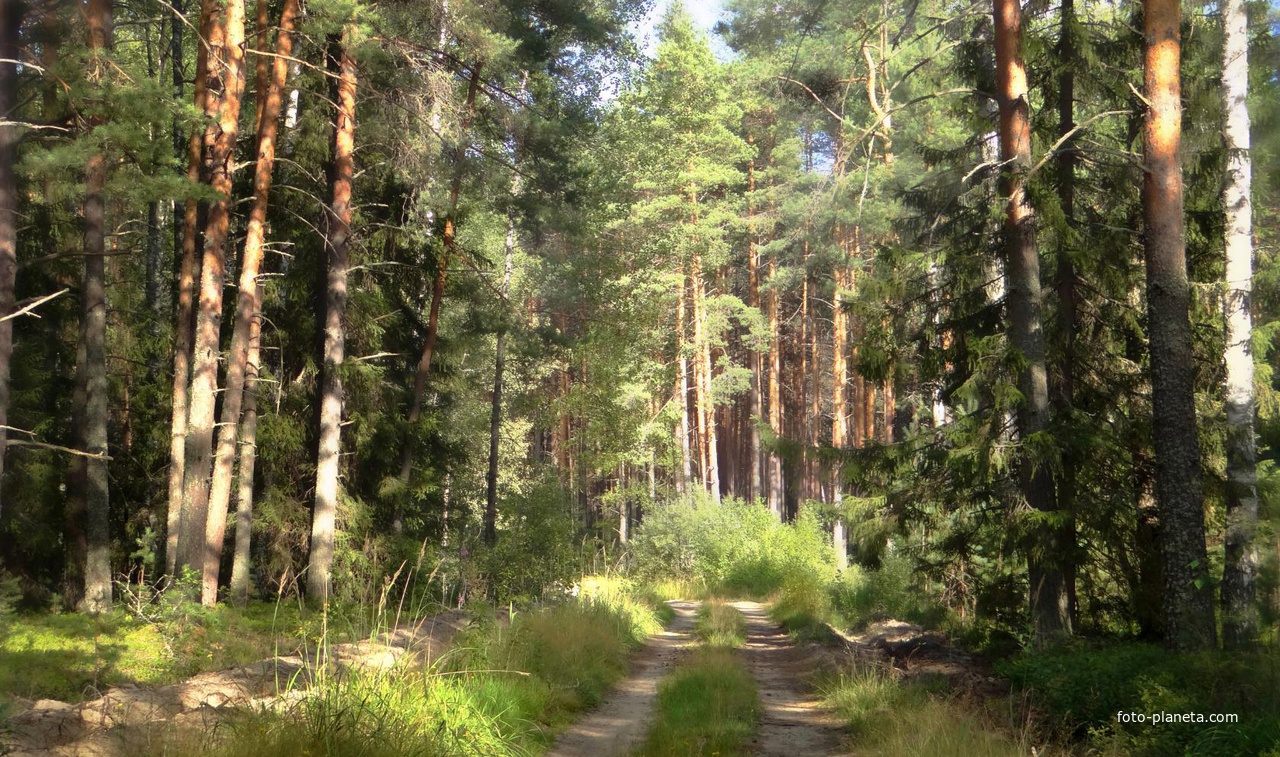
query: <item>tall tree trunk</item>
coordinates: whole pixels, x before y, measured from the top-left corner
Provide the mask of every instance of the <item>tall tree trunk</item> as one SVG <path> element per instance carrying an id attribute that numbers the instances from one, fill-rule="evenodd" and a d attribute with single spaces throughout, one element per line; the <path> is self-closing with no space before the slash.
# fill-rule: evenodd
<path id="1" fill-rule="evenodd" d="M 848 317 L 844 308 L 843 297 L 847 276 L 842 262 L 838 262 L 834 272 L 832 352 L 832 396 L 833 418 L 831 439 L 833 448 L 840 450 L 846 448 L 848 436 L 847 415 L 848 343 Z M 842 572 L 848 567 L 848 556 L 846 526 L 842 512 L 837 512 L 833 528 L 833 543 L 837 568 Z M 837 462 L 832 477 L 832 504 L 838 509 L 843 506 L 844 486 L 842 466 Z M 844 239 L 838 239 L 840 249 L 844 250 Z"/>
<path id="2" fill-rule="evenodd" d="M 1021 491 L 1028 505 L 1043 514 L 1057 510 L 1049 464 L 1032 458 L 1030 438 L 1048 428 L 1049 398 L 1042 328 L 1042 295 L 1034 224 L 1035 220 L 1025 184 L 1031 160 L 1031 136 L 1026 75 L 1022 55 L 1022 12 L 1019 0 L 995 0 L 996 55 L 1000 120 L 1001 193 L 1007 201 L 1004 227 L 1010 342 L 1024 360 L 1017 381 L 1023 398 L 1017 409 L 1017 428 L 1024 447 L 1019 473 Z M 1042 639 L 1071 631 L 1070 609 L 1061 562 L 1062 539 L 1059 528 L 1039 527 L 1027 554 L 1031 609 L 1036 636 Z"/>
<path id="3" fill-rule="evenodd" d="M 1160 511 L 1161 544 L 1165 571 L 1164 618 L 1168 644 L 1177 649 L 1197 649 L 1215 646 L 1216 632 L 1206 550 L 1200 454 L 1194 402 L 1195 371 L 1189 316 L 1190 294 L 1186 262 L 1182 174 L 1180 162 L 1181 114 L 1180 0 L 1144 0 L 1144 84 L 1148 107 L 1144 129 L 1145 174 L 1144 179 L 1145 244 L 1157 503 Z"/>
<path id="4" fill-rule="evenodd" d="M 497 491 L 499 467 L 500 439 L 504 382 L 506 330 L 505 323 L 496 334 L 494 383 L 491 401 L 489 455 L 486 479 L 486 503 L 483 526 L 483 536 L 486 544 L 492 546 L 496 543 Z M 504 263 L 501 293 L 504 309 L 508 303 L 517 231 L 517 221 L 516 208 L 508 208 L 506 236 L 504 242 Z M 516 167 L 512 174 L 511 195 L 513 200 L 519 196 L 520 184 L 518 142 L 512 137 L 513 163 Z"/>
<path id="5" fill-rule="evenodd" d="M 110 566 L 109 503 L 107 427 L 109 414 L 106 345 L 107 308 L 105 284 L 105 187 L 107 172 L 106 158 L 100 151 L 89 157 L 85 172 L 86 193 L 83 207 L 85 264 L 81 297 L 83 310 L 80 334 L 83 362 L 79 364 L 77 395 L 83 399 L 82 411 L 78 415 L 79 428 L 76 434 L 80 449 L 94 458 L 83 458 L 83 471 L 74 481 L 83 487 L 86 542 L 83 609 L 89 612 L 101 612 L 110 608 L 112 593 Z M 112 0 L 88 0 L 85 14 L 88 30 L 88 43 L 92 56 L 90 77 L 95 86 L 105 89 L 108 64 L 105 58 L 112 46 L 113 28 Z M 90 117 L 91 130 L 105 123 L 101 115 Z"/>
<path id="6" fill-rule="evenodd" d="M 19 135 L 14 124 L 0 125 L 0 320 L 0 426 L 0 480 L 3 482 L 10 394 L 11 359 L 13 350 L 13 321 L 10 317 L 16 308 L 16 295 L 18 199 L 14 166 Z M 13 114 L 17 101 L 16 87 L 19 34 L 26 6 L 19 0 L 0 0 L 0 114 Z M 7 115 L 5 120 L 12 120 L 12 115 Z"/>
<path id="7" fill-rule="evenodd" d="M 437 263 L 437 272 L 434 278 L 423 350 L 418 363 L 411 404 L 407 419 L 408 427 L 413 428 L 421 418 L 438 332 L 439 315 L 444 296 L 448 265 L 456 246 L 456 219 L 460 198 L 466 152 L 469 145 L 469 131 L 474 115 L 476 98 L 479 88 L 483 63 L 473 65 L 463 110 L 458 143 L 455 147 L 454 168 L 450 191 L 450 211 L 444 222 L 443 238 L 444 250 Z M 415 446 L 406 442 L 402 449 L 400 480 L 402 485 L 408 485 L 412 472 Z M 403 515 L 398 508 L 394 518 L 394 528 L 398 532 L 402 529 Z M 447 14 L 447 3 L 443 9 Z"/>
<path id="8" fill-rule="evenodd" d="M 1254 414 L 1251 295 L 1252 261 L 1252 230 L 1250 128 L 1248 105 L 1248 43 L 1247 10 L 1245 0 L 1226 0 L 1222 7 L 1224 30 L 1223 92 L 1227 159 L 1226 183 L 1223 196 L 1226 216 L 1227 289 L 1223 307 L 1227 330 L 1226 343 L 1227 489 L 1224 569 L 1222 586 L 1223 640 L 1227 648 L 1249 647 L 1257 642 L 1258 620 L 1255 602 L 1258 558 L 1255 542 L 1259 506 L 1257 484 Z"/>
<path id="9" fill-rule="evenodd" d="M 244 0 L 228 0 L 220 15 L 210 22 L 209 61 L 206 89 L 206 115 L 216 118 L 204 135 L 210 169 L 210 186 L 219 196 L 210 204 L 205 229 L 191 368 L 190 404 L 185 449 L 184 493 L 177 564 L 202 572 L 207 551 L 207 532 L 214 433 L 214 422 L 225 275 L 226 246 L 232 201 L 232 175 L 244 83 L 243 47 L 245 30 Z"/>
<path id="10" fill-rule="evenodd" d="M 340 438 L 343 407 L 343 387 L 341 375 L 345 349 L 345 319 L 354 161 L 354 145 L 357 68 L 348 46 L 352 29 L 348 26 L 332 51 L 330 65 L 338 73 L 332 172 L 332 201 L 329 209 L 327 234 L 328 266 L 324 322 L 324 354 L 316 485 L 307 580 L 307 595 L 313 601 L 324 603 L 329 599 L 339 487 Z"/>
<path id="11" fill-rule="evenodd" d="M 769 357 L 770 362 L 769 381 L 769 423 L 776 438 L 781 439 L 783 435 L 783 420 L 781 386 L 782 372 L 782 339 L 780 313 L 780 289 L 777 273 L 777 257 L 770 259 L 769 321 L 772 341 Z M 770 456 L 768 481 L 770 509 L 779 520 L 783 518 L 785 493 L 783 464 L 780 452 L 775 450 Z"/>
<path id="12" fill-rule="evenodd" d="M 693 309 L 697 374 L 700 378 L 697 394 L 698 398 L 699 438 L 704 463 L 703 472 L 703 484 L 717 504 L 721 501 L 721 495 L 717 441 L 716 416 L 712 385 L 713 371 L 710 336 L 707 330 L 706 287 L 700 255 L 695 255 L 692 264 Z"/>
<path id="13" fill-rule="evenodd" d="M 247 604 L 250 586 L 251 546 L 256 458 L 257 404 L 257 381 L 260 374 L 261 338 L 261 315 L 252 321 L 241 419 L 238 483 L 235 529 L 235 544 L 230 585 L 230 597 L 233 604 L 243 606 Z M 260 281 L 255 288 L 255 312 L 261 313 L 263 294 Z"/>
<path id="14" fill-rule="evenodd" d="M 298 10 L 298 0 L 284 0 L 277 41 L 277 52 L 265 91 L 260 90 L 258 148 L 254 179 L 254 194 L 241 261 L 235 319 L 227 359 L 226 377 L 209 498 L 203 561 L 202 601 L 207 607 L 216 604 L 219 572 L 232 484 L 237 442 L 252 330 L 258 317 L 258 278 L 263 257 L 265 231 L 281 104 L 292 50 L 292 31 Z M 265 0 L 259 0 L 260 7 L 265 7 Z"/>
<path id="15" fill-rule="evenodd" d="M 176 575 L 185 491 L 186 443 L 189 407 L 190 370 L 195 319 L 195 289 L 200 273 L 200 261 L 197 252 L 199 237 L 199 202 L 194 199 L 186 199 L 182 224 L 181 255 L 176 300 L 174 358 L 166 546 L 166 571 L 171 577 Z M 204 112 L 207 102 L 208 47 L 197 40 L 197 64 L 193 89 L 196 108 Z M 188 155 L 187 179 L 194 184 L 202 179 L 204 134 L 202 130 L 194 130 L 188 140 Z M 214 0 L 201 0 L 199 32 L 201 38 L 207 38 L 213 17 Z M 175 86 L 181 90 L 180 49 L 175 49 Z M 174 33 L 180 47 L 181 27 L 176 26 Z"/>
<path id="16" fill-rule="evenodd" d="M 678 491 L 683 494 L 687 492 L 692 479 L 691 435 L 692 430 L 689 412 L 689 363 L 685 348 L 686 319 L 687 281 L 682 270 L 680 278 L 680 289 L 677 301 L 676 324 L 676 347 L 679 376 L 676 387 L 680 412 L 678 432 L 681 450 L 681 470 L 677 485 Z"/>
<path id="17" fill-rule="evenodd" d="M 750 357 L 752 367 L 750 385 L 751 412 L 748 462 L 751 469 L 749 498 L 764 498 L 760 431 L 759 425 L 765 419 L 763 386 L 764 380 L 764 358 L 762 352 L 753 349 Z M 755 162 L 754 157 L 748 162 L 748 183 L 747 202 L 748 224 L 748 304 L 758 311 L 761 307 L 759 288 L 759 252 L 756 240 L 754 221 Z M 746 138 L 749 145 L 754 145 L 754 136 L 749 133 Z"/>
<path id="18" fill-rule="evenodd" d="M 1075 175 L 1078 155 L 1071 137 L 1075 129 L 1074 110 L 1074 68 L 1076 55 L 1073 29 L 1075 22 L 1074 0 L 1062 0 L 1058 60 L 1062 68 L 1058 81 L 1059 138 L 1066 140 L 1058 157 L 1058 191 L 1060 207 L 1064 220 L 1064 233 L 1060 234 L 1057 259 L 1057 290 L 1063 356 L 1059 367 L 1055 411 L 1060 418 L 1069 418 L 1074 406 L 1076 342 L 1079 327 L 1076 298 L 1076 274 L 1071 255 L 1074 245 L 1075 215 L 1074 211 Z M 1076 530 L 1075 511 L 1077 454 L 1069 440 L 1062 449 L 1061 472 L 1056 482 L 1058 506 L 1067 518 L 1062 567 L 1073 627 L 1077 616 L 1076 587 Z"/>

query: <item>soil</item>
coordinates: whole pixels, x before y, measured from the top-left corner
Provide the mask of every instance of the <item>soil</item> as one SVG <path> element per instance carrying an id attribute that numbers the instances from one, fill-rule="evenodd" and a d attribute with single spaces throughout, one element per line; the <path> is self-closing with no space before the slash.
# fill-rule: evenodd
<path id="1" fill-rule="evenodd" d="M 770 620 L 765 607 L 756 602 L 740 601 L 731 604 L 744 615 L 747 625 L 747 640 L 739 652 L 756 681 L 761 705 L 761 721 L 755 737 L 751 744 L 752 753 L 761 757 L 824 757 L 847 754 L 841 747 L 844 731 L 838 718 L 826 708 L 806 685 L 825 662 L 819 650 L 811 645 L 797 645 L 784 630 Z"/>

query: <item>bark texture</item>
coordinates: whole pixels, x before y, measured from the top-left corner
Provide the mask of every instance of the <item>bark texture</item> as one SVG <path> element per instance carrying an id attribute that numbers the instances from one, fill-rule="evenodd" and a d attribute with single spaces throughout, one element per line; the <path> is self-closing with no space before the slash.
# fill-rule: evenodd
<path id="1" fill-rule="evenodd" d="M 81 291 L 82 313 L 79 348 L 84 353 L 77 377 L 77 395 L 83 402 L 76 433 L 79 449 L 95 457 L 81 458 L 83 467 L 77 482 L 83 489 L 86 540 L 83 609 L 89 612 L 101 612 L 109 609 L 112 596 L 109 521 L 108 438 L 109 387 L 106 362 L 106 338 L 107 312 L 105 270 L 105 248 L 106 228 L 104 191 L 107 175 L 106 158 L 100 151 L 90 156 L 85 171 L 86 194 L 83 206 L 84 226 L 84 277 Z M 104 59 L 112 44 L 112 0 L 88 0 L 85 16 L 88 28 L 88 44 L 93 57 L 91 79 L 97 86 L 103 86 L 108 63 Z M 103 123 L 100 116 L 90 118 L 91 129 Z"/>
<path id="2" fill-rule="evenodd" d="M 1037 461 L 1028 449 L 1030 438 L 1046 430 L 1049 418 L 1049 397 L 1042 320 L 1042 295 L 1034 215 L 1025 184 L 1031 160 L 1031 136 L 1026 74 L 1022 53 L 1022 12 L 1019 0 L 995 0 L 997 91 L 1000 122 L 1001 194 L 1005 199 L 1004 246 L 1010 343 L 1024 361 L 1017 380 L 1022 399 L 1017 411 L 1017 428 L 1024 447 L 1019 474 L 1021 492 L 1028 505 L 1038 512 L 1038 518 L 1053 517 L 1057 506 L 1048 462 Z M 1070 610 L 1061 563 L 1062 545 L 1061 527 L 1048 524 L 1037 527 L 1027 554 L 1031 609 L 1037 638 L 1070 632 Z"/>
<path id="3" fill-rule="evenodd" d="M 325 296 L 323 364 L 316 488 L 307 579 L 307 596 L 314 601 L 327 602 L 330 591 L 338 501 L 343 399 L 342 368 L 345 350 L 345 320 L 353 176 L 357 68 L 348 48 L 352 29 L 347 26 L 334 54 L 338 74 L 332 174 L 332 200 L 328 215 L 328 270 Z"/>
<path id="4" fill-rule="evenodd" d="M 292 31 L 298 11 L 298 0 L 285 0 L 277 40 L 277 56 L 273 58 L 270 75 L 260 99 L 257 159 L 254 177 L 254 193 L 241 261 L 235 318 L 227 361 L 226 377 L 210 490 L 202 573 L 202 602 L 209 607 L 216 603 L 219 571 L 232 484 L 237 441 L 253 330 L 258 314 L 258 278 L 263 257 L 266 225 L 279 119 L 292 48 Z"/>
<path id="5" fill-rule="evenodd" d="M 1200 453 L 1194 403 L 1194 367 L 1189 313 L 1190 295 L 1186 261 L 1182 170 L 1180 165 L 1181 109 L 1180 0 L 1144 0 L 1144 85 L 1148 105 L 1143 132 L 1145 160 L 1144 195 L 1145 251 L 1155 459 L 1155 489 L 1159 512 L 1161 549 L 1164 566 L 1163 618 L 1167 644 L 1178 649 L 1202 649 L 1216 645 L 1216 631 L 1206 552 Z"/>
<path id="6" fill-rule="evenodd" d="M 232 200 L 232 174 L 244 83 L 244 0 L 229 0 L 209 26 L 209 59 L 206 84 L 206 115 L 213 119 L 204 136 L 210 170 L 209 183 L 218 196 L 210 205 L 205 228 L 191 365 L 191 382 L 185 451 L 184 490 L 177 563 L 202 573 L 206 548 L 218 365 L 225 277 L 226 248 Z"/>
<path id="7" fill-rule="evenodd" d="M 194 199 L 187 199 L 184 206 L 176 304 L 174 357 L 166 545 L 166 572 L 173 577 L 176 572 L 182 523 L 186 460 L 185 450 L 189 407 L 190 370 L 195 318 L 195 287 L 200 274 L 200 261 L 197 252 L 199 240 L 199 203 Z M 193 184 L 201 181 L 204 137 L 202 131 L 196 130 L 189 136 L 187 178 Z M 205 110 L 208 49 L 205 44 L 197 44 L 197 63 L 193 89 L 195 105 L 200 110 Z M 201 0 L 199 35 L 206 38 L 213 16 L 213 0 Z M 174 33 L 181 39 L 180 28 Z"/>
<path id="8" fill-rule="evenodd" d="M 16 308 L 17 236 L 17 190 L 14 166 L 19 135 L 14 125 L 0 125 L 0 320 L 0 426 L 0 481 L 3 481 L 10 396 L 11 359 L 13 350 L 13 321 L 10 317 Z M 25 12 L 24 5 L 16 0 L 0 0 L 0 114 L 11 114 L 15 107 L 19 32 Z M 4 501 L 0 492 L 0 513 Z"/>
<path id="9" fill-rule="evenodd" d="M 1254 366 L 1250 343 L 1252 335 L 1251 292 L 1253 246 L 1251 189 L 1250 122 L 1248 107 L 1248 44 L 1247 11 L 1245 0 L 1226 0 L 1222 6 L 1224 30 L 1223 90 L 1227 168 L 1223 199 L 1225 208 L 1226 292 L 1223 311 L 1227 330 L 1226 339 L 1227 496 L 1222 599 L 1224 644 L 1230 648 L 1249 647 L 1258 641 L 1258 611 L 1255 603 L 1258 557 L 1255 539 L 1258 518 L 1257 457 L 1255 429 Z"/>

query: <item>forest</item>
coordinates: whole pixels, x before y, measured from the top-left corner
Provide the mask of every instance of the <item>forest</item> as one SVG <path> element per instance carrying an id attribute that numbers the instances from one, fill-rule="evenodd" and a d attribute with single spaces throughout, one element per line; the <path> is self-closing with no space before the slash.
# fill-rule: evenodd
<path id="1" fill-rule="evenodd" d="M 327 755 L 1280 755 L 1280 6 L 1273 0 L 1054 0 L 52 0 L 0 1 L 0 755 Z"/>

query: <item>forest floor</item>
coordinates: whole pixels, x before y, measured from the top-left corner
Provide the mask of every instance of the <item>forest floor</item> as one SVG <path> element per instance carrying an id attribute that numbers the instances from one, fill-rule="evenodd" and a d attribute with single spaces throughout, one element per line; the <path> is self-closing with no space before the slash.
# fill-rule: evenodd
<path id="1" fill-rule="evenodd" d="M 440 613 L 367 641 L 333 645 L 320 654 L 283 656 L 219 672 L 201 674 L 168 686 L 119 686 L 78 705 L 50 699 L 17 702 L 0 737 L 0 753 L 20 757 L 39 755 L 98 757 L 130 753 L 139 736 L 169 727 L 209 732 L 238 709 L 286 706 L 305 693 L 322 670 L 385 669 L 413 660 L 426 662 L 446 652 L 456 634 L 472 622 L 471 614 L 459 610 Z M 767 606 L 751 601 L 729 602 L 745 621 L 745 640 L 732 653 L 754 679 L 758 694 L 758 722 L 742 750 L 761 757 L 825 757 L 858 753 L 863 736 L 820 684 L 841 675 L 876 670 L 898 682 L 927 679 L 941 683 L 948 699 L 968 701 L 967 710 L 1008 692 L 984 663 L 950 646 L 944 637 L 898 621 L 877 623 L 855 636 L 827 626 L 823 641 L 797 640 L 769 617 Z M 562 731 L 549 752 L 550 757 L 618 757 L 642 751 L 658 716 L 661 683 L 687 662 L 700 645 L 696 629 L 702 602 L 669 600 L 674 616 L 665 629 L 649 638 L 631 658 L 627 677 L 614 686 L 602 703 Z M 910 710 L 883 714 L 896 720 L 910 720 Z"/>
<path id="2" fill-rule="evenodd" d="M 245 707 L 267 707 L 281 703 L 305 689 L 325 671 L 391 668 L 408 656 L 427 664 L 447 650 L 454 636 L 471 622 L 471 614 L 460 609 L 435 614 L 379 635 L 375 639 L 333 645 L 313 652 L 273 657 L 253 664 L 197 675 L 173 684 L 157 687 L 126 685 L 112 687 L 89 701 L 72 703 L 51 699 L 12 701 L 4 733 L 0 733 L 0 753 L 13 757 L 34 757 L 38 755 L 65 755 L 69 757 L 103 757 L 129 751 L 127 744 L 139 730 L 161 726 L 213 728 L 226 713 Z"/>

